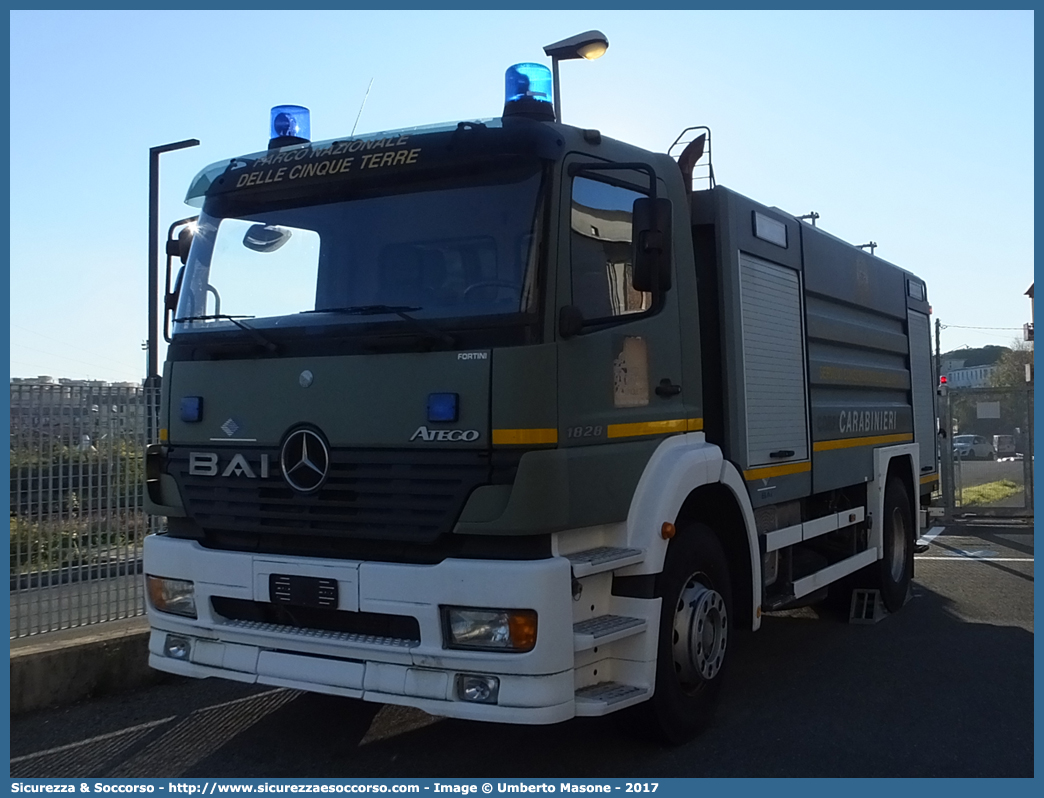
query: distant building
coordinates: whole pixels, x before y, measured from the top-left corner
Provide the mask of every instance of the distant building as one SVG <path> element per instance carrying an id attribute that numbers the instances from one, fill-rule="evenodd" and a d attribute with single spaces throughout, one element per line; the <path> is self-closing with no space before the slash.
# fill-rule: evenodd
<path id="1" fill-rule="evenodd" d="M 989 387 L 992 383 L 992 378 L 997 370 L 997 365 L 983 365 L 968 367 L 963 367 L 963 361 L 944 361 L 944 366 L 948 363 L 961 363 L 960 367 L 952 368 L 948 370 L 944 369 L 943 373 L 947 376 L 947 384 L 954 388 L 970 388 Z"/>
<path id="2" fill-rule="evenodd" d="M 12 445 L 46 441 L 81 447 L 108 435 L 121 434 L 143 429 L 146 415 L 146 402 L 144 388 L 140 383 L 125 382 L 115 383 L 91 380 L 56 379 L 42 374 L 35 378 L 10 378 L 10 425 Z"/>

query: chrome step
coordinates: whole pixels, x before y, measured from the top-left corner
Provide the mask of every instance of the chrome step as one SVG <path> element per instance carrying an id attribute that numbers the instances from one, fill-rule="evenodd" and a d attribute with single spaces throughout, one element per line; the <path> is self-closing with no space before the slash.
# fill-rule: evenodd
<path id="1" fill-rule="evenodd" d="M 651 695 L 650 689 L 608 681 L 581 688 L 575 692 L 575 710 L 577 716 L 597 716 L 638 703 Z"/>
<path id="2" fill-rule="evenodd" d="M 578 578 L 619 568 L 641 562 L 644 558 L 644 550 L 635 548 L 600 547 L 565 555 L 572 565 L 573 575 Z"/>
<path id="3" fill-rule="evenodd" d="M 603 615 L 573 624 L 574 644 L 574 651 L 582 651 L 626 637 L 644 632 L 647 626 L 646 619 L 614 615 Z"/>

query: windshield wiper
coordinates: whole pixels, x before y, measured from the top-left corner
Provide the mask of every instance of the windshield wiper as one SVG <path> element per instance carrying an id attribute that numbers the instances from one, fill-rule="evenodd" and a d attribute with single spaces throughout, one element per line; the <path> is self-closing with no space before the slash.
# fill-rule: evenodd
<path id="1" fill-rule="evenodd" d="M 239 320 L 243 318 L 253 318 L 253 316 L 235 316 L 224 314 L 213 314 L 211 315 L 201 315 L 177 318 L 173 321 L 177 323 L 195 321 L 218 320 L 226 320 L 230 321 L 238 327 L 248 333 L 253 337 L 268 351 L 275 354 L 278 350 L 277 345 L 261 333 L 255 328 Z"/>
<path id="2" fill-rule="evenodd" d="M 455 345 L 456 339 L 449 334 L 427 324 L 421 320 L 411 316 L 407 313 L 423 310 L 420 306 L 397 306 L 377 304 L 341 307 L 325 308 L 303 311 L 303 313 L 330 313 L 350 315 L 379 315 L 394 314 L 415 326 L 419 329 L 449 346 Z"/>
<path id="3" fill-rule="evenodd" d="M 364 305 L 324 308 L 302 311 L 304 313 L 334 313 L 352 315 L 369 315 L 393 313 L 402 315 L 408 312 L 423 310 L 420 306 L 396 306 L 380 304 Z"/>

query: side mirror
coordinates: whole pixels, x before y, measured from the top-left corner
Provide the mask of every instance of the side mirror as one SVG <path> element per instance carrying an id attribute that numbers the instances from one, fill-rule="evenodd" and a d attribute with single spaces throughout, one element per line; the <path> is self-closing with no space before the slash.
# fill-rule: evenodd
<path id="1" fill-rule="evenodd" d="M 574 305 L 568 305 L 561 308 L 559 314 L 559 334 L 564 340 L 578 335 L 582 330 L 584 323 L 584 318 L 580 308 Z"/>
<path id="2" fill-rule="evenodd" d="M 177 275 L 173 289 L 165 295 L 165 309 L 172 312 L 176 309 L 179 298 L 186 267 L 182 266 Z"/>
<path id="3" fill-rule="evenodd" d="M 672 203 L 668 198 L 640 197 L 634 201 L 632 213 L 633 235 L 633 271 L 632 286 L 637 291 L 670 290 L 671 284 Z"/>
<path id="4" fill-rule="evenodd" d="M 168 291 L 164 297 L 163 330 L 164 339 L 169 343 L 171 342 L 170 327 L 170 323 L 174 313 L 175 313 L 180 296 L 185 272 L 184 264 L 180 269 L 175 280 L 173 289 Z M 170 262 L 168 258 L 168 285 L 170 274 Z M 169 241 L 168 244 L 174 243 Z"/>
<path id="5" fill-rule="evenodd" d="M 191 227 L 186 225 L 179 233 L 177 240 L 168 240 L 166 246 L 166 254 L 170 257 L 178 256 L 182 264 L 186 264 L 189 254 L 194 233 Z"/>
<path id="6" fill-rule="evenodd" d="M 262 253 L 274 252 L 283 246 L 290 238 L 292 234 L 291 230 L 274 225 L 254 224 L 247 231 L 243 240 L 244 246 L 254 251 Z"/>
<path id="7" fill-rule="evenodd" d="M 194 236 L 194 227 L 186 225 L 179 233 L 178 240 L 178 257 L 183 265 L 187 263 L 191 246 Z"/>

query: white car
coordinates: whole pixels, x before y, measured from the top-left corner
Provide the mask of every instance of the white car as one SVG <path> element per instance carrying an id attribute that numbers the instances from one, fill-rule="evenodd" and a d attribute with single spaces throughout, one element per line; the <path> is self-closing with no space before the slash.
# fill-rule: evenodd
<path id="1" fill-rule="evenodd" d="M 966 434 L 955 436 L 953 440 L 954 456 L 963 459 L 981 459 L 996 460 L 996 452 L 992 443 L 984 436 Z"/>

